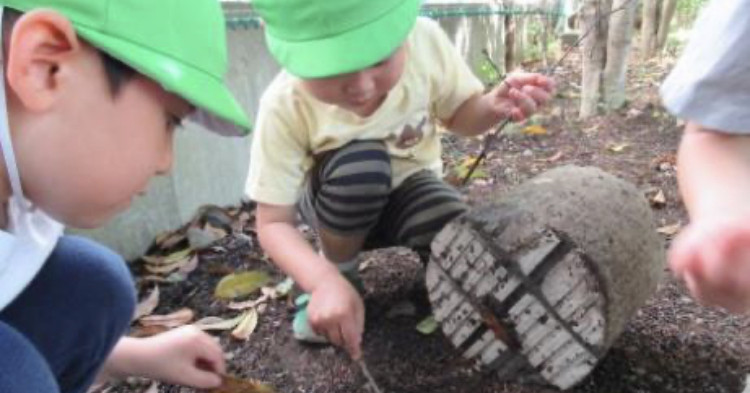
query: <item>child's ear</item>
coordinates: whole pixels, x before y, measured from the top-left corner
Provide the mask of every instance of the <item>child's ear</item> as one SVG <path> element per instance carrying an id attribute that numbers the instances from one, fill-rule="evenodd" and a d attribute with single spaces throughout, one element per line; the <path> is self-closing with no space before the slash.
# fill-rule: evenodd
<path id="1" fill-rule="evenodd" d="M 70 21 L 59 13 L 49 10 L 36 10 L 24 14 L 16 23 L 11 34 L 7 57 L 6 75 L 9 87 L 28 110 L 37 111 L 46 109 L 54 102 L 63 80 L 71 65 L 76 54 L 81 52 L 82 46 Z"/>

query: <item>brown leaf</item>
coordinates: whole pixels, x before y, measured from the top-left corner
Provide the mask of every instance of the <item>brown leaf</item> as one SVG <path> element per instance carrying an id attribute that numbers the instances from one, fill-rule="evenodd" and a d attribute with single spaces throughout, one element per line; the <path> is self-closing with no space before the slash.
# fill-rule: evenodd
<path id="1" fill-rule="evenodd" d="M 232 331 L 231 335 L 236 339 L 244 341 L 248 340 L 257 327 L 258 321 L 258 311 L 255 309 L 250 309 L 244 313 L 242 319 L 236 328 Z"/>
<path id="2" fill-rule="evenodd" d="M 256 380 L 250 379 L 242 379 L 231 376 L 225 375 L 222 376 L 223 382 L 220 387 L 208 391 L 208 393 L 275 393 L 275 390 L 268 385 L 262 383 Z"/>
<path id="3" fill-rule="evenodd" d="M 444 182 L 454 187 L 461 187 L 463 184 L 463 180 L 458 174 L 453 171 L 452 171 L 447 174 L 443 177 Z"/>
<path id="4" fill-rule="evenodd" d="M 167 250 L 175 246 L 179 243 L 186 239 L 186 234 L 182 231 L 176 231 L 174 232 L 166 232 L 161 234 L 156 238 L 155 242 L 158 247 L 163 250 Z"/>
<path id="5" fill-rule="evenodd" d="M 183 308 L 175 312 L 165 315 L 152 315 L 141 318 L 138 322 L 143 326 L 163 326 L 169 328 L 175 328 L 186 324 L 193 320 L 194 316 L 194 312 L 187 308 Z"/>
<path id="6" fill-rule="evenodd" d="M 612 144 L 607 147 L 608 150 L 615 153 L 620 153 L 622 152 L 630 146 L 630 143 L 624 142 L 626 143 L 622 143 Z"/>
<path id="7" fill-rule="evenodd" d="M 168 279 L 163 276 L 159 275 L 146 275 L 138 278 L 139 281 L 148 282 L 165 283 L 169 282 Z"/>
<path id="8" fill-rule="evenodd" d="M 178 270 L 179 273 L 188 274 L 192 272 L 198 267 L 199 258 L 197 254 L 191 257 L 185 264 L 181 266 Z"/>
<path id="9" fill-rule="evenodd" d="M 137 326 L 132 328 L 129 336 L 138 338 L 149 337 L 166 332 L 171 329 L 164 326 L 155 325 L 153 326 Z"/>
<path id="10" fill-rule="evenodd" d="M 563 152 L 562 151 L 558 151 L 550 157 L 534 160 L 538 162 L 542 162 L 553 163 L 559 161 L 562 157 L 563 156 Z"/>
<path id="11" fill-rule="evenodd" d="M 231 319 L 224 319 L 217 317 L 206 317 L 199 320 L 193 323 L 194 326 L 200 329 L 205 331 L 210 330 L 227 330 L 234 329 L 242 320 L 245 314 L 241 314 Z"/>
<path id="12" fill-rule="evenodd" d="M 162 260 L 160 260 L 155 264 L 148 262 L 143 266 L 149 273 L 156 274 L 168 274 L 177 271 L 186 274 L 193 271 L 197 267 L 198 259 L 198 255 L 189 255 L 194 250 L 188 249 L 173 254 Z"/>
<path id="13" fill-rule="evenodd" d="M 232 302 L 227 305 L 227 308 L 234 310 L 244 310 L 256 307 L 261 304 L 266 302 L 269 300 L 269 296 L 264 294 L 264 295 L 258 298 L 259 299 L 250 300 L 242 302 Z"/>
<path id="14" fill-rule="evenodd" d="M 671 225 L 667 225 L 659 228 L 657 230 L 658 233 L 663 234 L 667 236 L 673 236 L 677 234 L 680 230 L 682 227 L 681 221 Z"/>
<path id="15" fill-rule="evenodd" d="M 193 251 L 190 247 L 182 250 L 175 252 L 166 256 L 145 256 L 141 258 L 146 262 L 146 264 L 154 265 L 158 266 L 163 265 L 168 265 L 176 263 L 188 258 L 189 254 Z"/>
<path id="16" fill-rule="evenodd" d="M 650 202 L 653 207 L 658 208 L 662 207 L 666 205 L 666 198 L 663 190 L 659 189 L 650 199 Z"/>
<path id="17" fill-rule="evenodd" d="M 158 284 L 145 299 L 137 305 L 132 320 L 134 321 L 151 314 L 155 310 L 158 305 L 159 301 L 159 289 Z"/>
<path id="18" fill-rule="evenodd" d="M 363 272 L 369 268 L 375 261 L 375 259 L 371 257 L 362 262 L 358 268 L 359 273 L 360 272 Z"/>

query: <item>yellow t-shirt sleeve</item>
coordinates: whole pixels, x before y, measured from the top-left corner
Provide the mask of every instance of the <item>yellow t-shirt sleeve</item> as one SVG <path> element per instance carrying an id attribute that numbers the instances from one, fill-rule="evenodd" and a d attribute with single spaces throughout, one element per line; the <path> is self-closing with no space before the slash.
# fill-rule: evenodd
<path id="1" fill-rule="evenodd" d="M 291 118 L 295 115 L 284 111 L 272 102 L 265 102 L 261 100 L 252 143 L 251 152 L 249 174 L 245 188 L 247 196 L 254 201 L 267 204 L 288 206 L 296 203 L 300 195 L 310 158 L 309 148 L 300 125 Z"/>
<path id="2" fill-rule="evenodd" d="M 433 58 L 436 63 L 425 66 L 434 67 L 431 78 L 433 95 L 433 112 L 441 120 L 448 121 L 458 108 L 469 98 L 484 91 L 484 87 L 482 83 L 474 74 L 462 56 L 455 47 L 442 29 L 436 22 L 429 20 L 420 20 L 425 26 L 425 40 L 430 44 L 423 49 L 433 51 L 433 55 L 425 58 Z"/>

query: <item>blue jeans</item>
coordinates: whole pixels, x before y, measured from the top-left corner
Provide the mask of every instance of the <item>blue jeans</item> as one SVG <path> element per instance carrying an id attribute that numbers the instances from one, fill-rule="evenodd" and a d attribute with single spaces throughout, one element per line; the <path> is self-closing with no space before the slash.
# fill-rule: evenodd
<path id="1" fill-rule="evenodd" d="M 61 239 L 41 271 L 19 297 L 0 313 L 0 393 L 85 393 L 116 343 L 127 331 L 135 305 L 135 292 L 132 278 L 122 258 L 110 250 L 92 241 L 80 237 L 66 236 Z"/>

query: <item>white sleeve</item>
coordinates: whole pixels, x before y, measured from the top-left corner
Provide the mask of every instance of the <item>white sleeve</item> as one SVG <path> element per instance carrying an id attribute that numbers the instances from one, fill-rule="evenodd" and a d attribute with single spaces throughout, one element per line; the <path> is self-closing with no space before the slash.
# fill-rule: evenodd
<path id="1" fill-rule="evenodd" d="M 690 40 L 677 64 L 661 87 L 661 94 L 664 104 L 670 112 L 681 118 L 695 122 L 703 126 L 731 133 L 750 134 L 750 0 L 713 0 L 704 10 L 694 26 Z"/>

